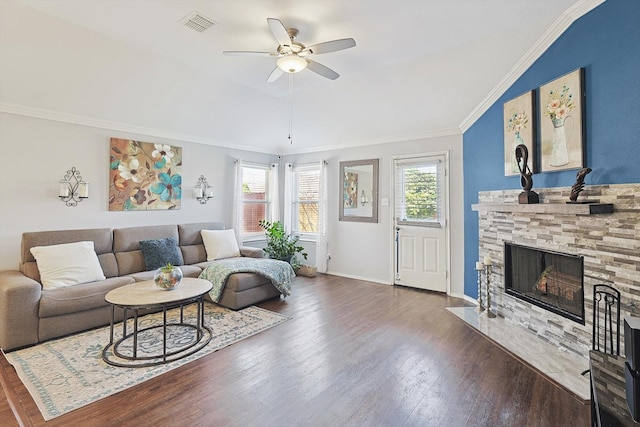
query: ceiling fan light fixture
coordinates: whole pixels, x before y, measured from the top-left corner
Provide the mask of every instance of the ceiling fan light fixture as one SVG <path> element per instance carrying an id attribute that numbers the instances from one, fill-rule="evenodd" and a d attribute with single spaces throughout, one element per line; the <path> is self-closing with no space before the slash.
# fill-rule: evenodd
<path id="1" fill-rule="evenodd" d="M 353 38 L 338 39 L 320 43 L 307 47 L 303 44 L 295 41 L 299 31 L 294 28 L 286 28 L 281 21 L 275 18 L 267 18 L 267 22 L 271 32 L 278 44 L 275 52 L 245 51 L 222 51 L 226 55 L 241 55 L 271 57 L 277 57 L 276 66 L 267 77 L 267 83 L 272 83 L 278 80 L 284 73 L 293 74 L 308 69 L 327 79 L 334 80 L 338 78 L 339 74 L 333 70 L 311 59 L 307 59 L 310 55 L 322 54 L 344 50 L 354 47 L 356 43 Z"/>
<path id="2" fill-rule="evenodd" d="M 297 73 L 305 69 L 308 64 L 306 60 L 294 54 L 290 54 L 282 57 L 277 60 L 277 66 L 283 71 L 287 73 Z"/>

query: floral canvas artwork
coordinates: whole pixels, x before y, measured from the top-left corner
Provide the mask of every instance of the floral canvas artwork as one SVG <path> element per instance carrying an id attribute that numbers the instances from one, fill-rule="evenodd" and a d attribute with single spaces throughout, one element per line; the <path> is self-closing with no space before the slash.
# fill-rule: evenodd
<path id="1" fill-rule="evenodd" d="M 505 176 L 520 175 L 520 169 L 524 169 L 524 165 L 518 166 L 515 155 L 515 149 L 518 145 L 522 144 L 527 147 L 529 155 L 529 161 L 528 165 L 532 172 L 536 172 L 535 140 L 534 103 L 534 92 L 530 91 L 504 103 L 504 172 Z"/>
<path id="2" fill-rule="evenodd" d="M 540 104 L 541 166 L 542 172 L 584 168 L 584 141 L 583 98 L 584 94 L 583 83 L 583 69 L 578 69 L 540 87 Z"/>
<path id="3" fill-rule="evenodd" d="M 343 207 L 346 209 L 353 209 L 357 208 L 358 204 L 358 174 L 351 172 L 345 172 L 344 183 L 344 194 Z"/>
<path id="4" fill-rule="evenodd" d="M 181 184 L 182 148 L 177 146 L 114 138 L 110 139 L 109 194 L 109 211 L 157 210 L 180 209 L 182 188 Z"/>

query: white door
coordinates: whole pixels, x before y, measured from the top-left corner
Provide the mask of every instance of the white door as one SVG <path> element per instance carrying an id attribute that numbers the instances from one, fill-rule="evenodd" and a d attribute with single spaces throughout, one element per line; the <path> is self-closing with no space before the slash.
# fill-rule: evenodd
<path id="1" fill-rule="evenodd" d="M 395 279 L 395 284 L 442 292 L 447 292 L 448 277 L 447 268 L 449 266 L 447 236 L 448 213 L 446 209 L 447 203 L 447 156 L 444 154 L 394 159 L 394 174 L 395 178 L 394 193 Z"/>

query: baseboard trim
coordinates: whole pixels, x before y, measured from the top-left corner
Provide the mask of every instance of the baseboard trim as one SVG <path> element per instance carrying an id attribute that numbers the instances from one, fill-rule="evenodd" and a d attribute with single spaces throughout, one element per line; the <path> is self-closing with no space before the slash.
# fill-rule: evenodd
<path id="1" fill-rule="evenodd" d="M 470 297 L 464 294 L 453 293 L 448 296 L 464 299 L 467 302 L 477 306 L 477 300 Z"/>
<path id="2" fill-rule="evenodd" d="M 354 275 L 351 275 L 333 271 L 328 270 L 325 274 L 352 279 L 365 281 L 377 283 L 387 285 L 392 285 L 394 284 L 388 281 L 384 281 L 377 279 L 373 279 L 373 278 Z"/>

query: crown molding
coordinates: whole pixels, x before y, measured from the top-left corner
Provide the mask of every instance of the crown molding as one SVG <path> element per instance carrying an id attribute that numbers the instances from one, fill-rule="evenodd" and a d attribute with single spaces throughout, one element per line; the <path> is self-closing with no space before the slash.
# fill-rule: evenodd
<path id="1" fill-rule="evenodd" d="M 105 120 L 84 116 L 70 114 L 18 104 L 4 102 L 0 102 L 0 112 L 72 124 L 136 134 L 146 135 L 156 137 L 215 146 L 246 151 L 258 152 L 266 154 L 273 154 L 259 147 L 228 143 L 210 138 L 146 127 L 125 123 Z"/>
<path id="2" fill-rule="evenodd" d="M 308 148 L 294 149 L 285 153 L 278 153 L 278 155 L 292 155 L 313 153 L 322 152 L 367 146 L 381 145 L 381 144 L 405 142 L 419 140 L 429 139 L 449 136 L 462 135 L 461 128 L 447 128 L 434 131 L 413 133 L 401 134 L 366 140 L 352 141 L 347 145 L 343 144 L 326 145 Z"/>
<path id="3" fill-rule="evenodd" d="M 562 14 L 543 35 L 525 54 L 498 84 L 483 100 L 463 121 L 460 126 L 463 133 L 467 131 L 506 91 L 525 72 L 530 68 L 533 64 L 575 21 L 607 0 L 579 0 Z"/>
<path id="4" fill-rule="evenodd" d="M 0 102 L 0 112 L 60 122 L 123 132 L 196 143 L 227 148 L 273 155 L 274 153 L 259 147 L 228 143 L 210 138 L 146 127 L 125 123 L 110 121 L 65 113 L 18 104 Z M 380 144 L 432 138 L 463 134 L 459 128 L 451 128 L 434 131 L 390 136 L 372 140 L 352 142 L 348 147 L 344 145 L 336 145 L 297 149 L 277 154 L 284 155 L 311 153 Z"/>

